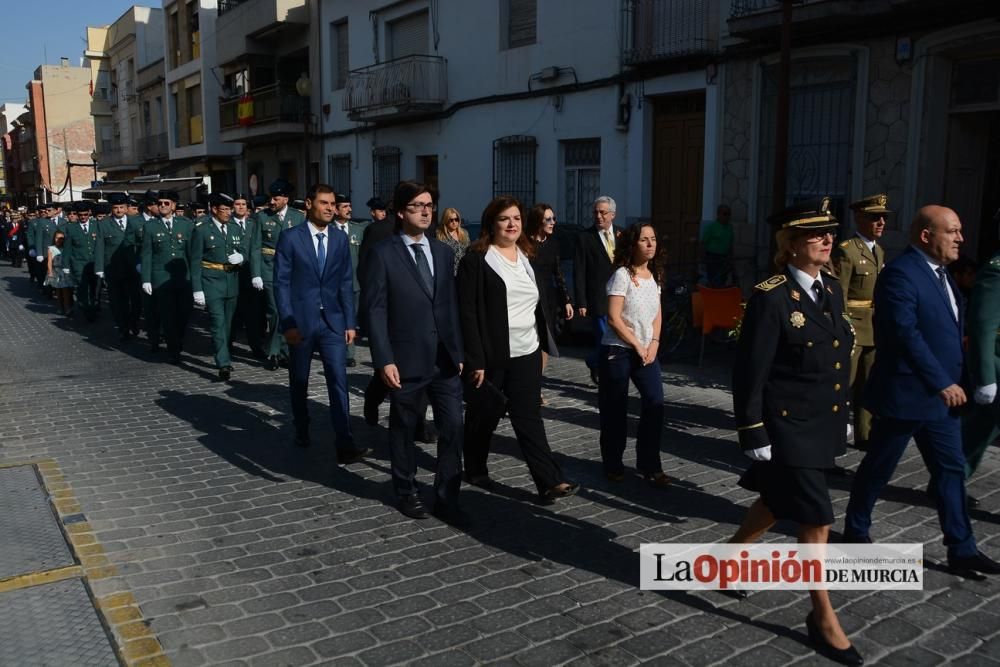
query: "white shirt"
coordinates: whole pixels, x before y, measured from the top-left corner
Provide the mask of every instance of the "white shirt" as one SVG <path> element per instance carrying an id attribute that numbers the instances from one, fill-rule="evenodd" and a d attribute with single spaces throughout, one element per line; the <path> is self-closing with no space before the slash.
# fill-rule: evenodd
<path id="1" fill-rule="evenodd" d="M 509 353 L 511 358 L 526 356 L 536 351 L 540 345 L 537 330 L 537 324 L 535 314 L 539 299 L 539 293 L 527 261 L 518 248 L 518 258 L 512 262 L 502 255 L 494 246 L 490 246 L 486 258 L 487 263 L 501 278 L 505 284 L 508 321 L 508 331 Z"/>
<path id="2" fill-rule="evenodd" d="M 328 257 L 329 256 L 330 242 L 330 235 L 329 226 L 324 229 L 317 228 L 310 220 L 308 223 L 317 259 L 319 258 L 319 243 L 318 234 L 323 233 L 324 235 L 324 249 Z"/>
<path id="3" fill-rule="evenodd" d="M 337 220 L 334 220 L 335 223 L 338 229 L 346 234 L 348 233 L 348 223 Z"/>
<path id="4" fill-rule="evenodd" d="M 422 236 L 420 240 L 415 240 L 404 233 L 400 231 L 399 235 L 402 239 L 407 249 L 407 252 L 412 256 L 413 251 L 409 247 L 419 243 L 424 254 L 427 260 L 431 275 L 434 276 L 434 264 L 432 254 L 431 254 L 429 241 L 427 238 Z"/>
<path id="5" fill-rule="evenodd" d="M 281 210 L 277 212 L 279 219 L 283 222 L 287 214 L 288 208 L 287 204 L 286 206 L 281 209 Z"/>
<path id="6" fill-rule="evenodd" d="M 127 222 L 126 218 L 113 218 L 113 219 L 115 223 L 123 232 L 126 226 Z"/>
<path id="7" fill-rule="evenodd" d="M 958 319 L 958 304 L 954 293 L 951 288 L 950 281 L 946 280 L 944 284 L 946 293 L 948 294 L 953 316 L 957 322 Z M 934 274 L 935 280 L 941 281 L 936 269 L 940 268 L 944 268 L 944 266 L 933 259 L 920 248 L 912 246 L 920 252 Z"/>
<path id="8" fill-rule="evenodd" d="M 639 279 L 637 287 L 625 267 L 619 267 L 612 275 L 607 284 L 606 291 L 608 296 L 624 296 L 622 320 L 634 333 L 636 337 L 643 346 L 648 346 L 653 339 L 653 324 L 660 307 L 660 289 L 654 278 Z M 614 332 L 613 328 L 608 327 L 601 341 L 601 345 L 612 345 L 622 347 L 631 347 Z"/>
<path id="9" fill-rule="evenodd" d="M 245 228 L 246 218 L 242 219 L 233 217 L 230 224 L 234 223 L 238 225 L 241 230 L 245 232 Z"/>
<path id="10" fill-rule="evenodd" d="M 870 252 L 874 255 L 874 248 L 876 244 L 875 240 L 870 240 L 859 232 L 858 231 L 857 237 L 863 241 L 868 248 Z"/>
<path id="11" fill-rule="evenodd" d="M 813 302 L 817 302 L 818 296 L 812 286 L 817 279 L 821 284 L 821 288 L 825 288 L 822 279 L 822 272 L 819 273 L 815 279 L 803 271 L 789 264 L 788 269 L 795 280 L 804 292 L 808 294 Z"/>
<path id="12" fill-rule="evenodd" d="M 217 219 L 213 217 L 212 220 L 217 230 L 224 236 L 228 236 L 227 231 L 223 227 L 222 223 Z"/>

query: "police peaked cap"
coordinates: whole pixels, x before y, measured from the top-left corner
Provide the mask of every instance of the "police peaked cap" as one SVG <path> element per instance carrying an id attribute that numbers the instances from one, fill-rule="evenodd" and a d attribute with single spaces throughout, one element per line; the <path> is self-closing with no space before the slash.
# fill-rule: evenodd
<path id="1" fill-rule="evenodd" d="M 887 208 L 888 198 L 886 194 L 879 194 L 863 198 L 850 204 L 849 208 L 854 211 L 866 214 L 872 214 L 876 215 L 883 214 L 889 214 L 893 212 Z"/>
<path id="2" fill-rule="evenodd" d="M 378 197 L 372 197 L 366 202 L 366 206 L 371 210 L 386 210 L 387 208 L 386 204 Z"/>
<path id="3" fill-rule="evenodd" d="M 294 187 L 286 180 L 279 178 L 272 183 L 268 189 L 269 194 L 273 196 L 281 196 L 290 197 L 294 191 Z"/>
<path id="4" fill-rule="evenodd" d="M 209 205 L 212 207 L 224 206 L 232 208 L 235 199 L 224 193 L 218 192 L 216 193 L 212 193 L 209 198 Z"/>
<path id="5" fill-rule="evenodd" d="M 351 199 L 349 195 L 343 194 L 335 194 L 335 204 L 339 205 L 340 204 L 351 203 Z"/>
<path id="6" fill-rule="evenodd" d="M 107 215 L 111 213 L 111 203 L 104 201 L 100 201 L 95 203 L 93 207 L 93 213 Z"/>
<path id="7" fill-rule="evenodd" d="M 243 200 L 249 203 L 250 199 L 246 194 L 241 192 L 238 192 L 232 196 L 233 203 L 234 202 L 239 200 Z"/>
<path id="8" fill-rule="evenodd" d="M 108 203 L 112 205 L 122 205 L 128 203 L 128 197 L 123 193 L 111 193 L 108 197 Z"/>
<path id="9" fill-rule="evenodd" d="M 268 197 L 262 194 L 254 196 L 252 200 L 252 204 L 255 208 L 267 205 L 269 201 Z"/>
<path id="10" fill-rule="evenodd" d="M 836 228 L 840 224 L 829 209 L 830 197 L 821 198 L 797 203 L 769 217 L 768 221 L 779 229 L 823 230 Z"/>
<path id="11" fill-rule="evenodd" d="M 175 203 L 179 202 L 179 195 L 177 191 L 173 190 L 163 190 L 158 192 L 157 200 L 169 200 Z"/>
<path id="12" fill-rule="evenodd" d="M 84 199 L 76 203 L 74 207 L 77 213 L 84 212 L 92 212 L 94 207 L 94 203 L 89 200 Z"/>
<path id="13" fill-rule="evenodd" d="M 289 204 L 291 208 L 304 212 L 306 210 L 305 205 L 305 201 L 301 199 L 295 199 L 291 200 Z"/>
<path id="14" fill-rule="evenodd" d="M 159 196 L 159 192 L 151 190 L 147 190 L 143 195 L 142 202 L 147 205 L 150 204 L 154 204 L 158 202 Z"/>

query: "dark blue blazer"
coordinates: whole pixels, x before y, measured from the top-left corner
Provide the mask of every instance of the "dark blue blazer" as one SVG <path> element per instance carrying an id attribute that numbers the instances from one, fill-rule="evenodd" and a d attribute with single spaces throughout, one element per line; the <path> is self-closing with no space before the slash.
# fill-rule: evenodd
<path id="1" fill-rule="evenodd" d="M 303 337 L 309 338 L 325 325 L 338 335 L 356 327 L 353 294 L 353 276 L 347 236 L 332 227 L 328 228 L 326 243 L 327 251 L 325 267 L 320 271 L 309 224 L 300 224 L 283 231 L 279 237 L 275 253 L 273 281 L 280 331 L 297 328 Z"/>
<path id="2" fill-rule="evenodd" d="M 373 362 L 376 370 L 392 363 L 396 365 L 403 380 L 418 381 L 432 377 L 439 362 L 439 345 L 443 347 L 455 368 L 464 360 L 454 274 L 454 253 L 446 244 L 428 237 L 432 257 L 435 288 L 433 294 L 428 291 L 418 273 L 412 253 L 397 233 L 375 244 L 365 259 L 362 283 Z"/>
<path id="3" fill-rule="evenodd" d="M 948 280 L 959 307 L 959 315 L 956 319 L 938 278 L 920 251 L 910 246 L 903 254 L 888 264 L 879 275 L 874 292 L 874 327 L 876 358 L 865 391 L 865 405 L 873 414 L 896 419 L 923 421 L 942 419 L 948 415 L 948 409 L 938 393 L 952 384 L 961 384 L 963 373 L 962 322 L 961 294 L 949 274 Z"/>

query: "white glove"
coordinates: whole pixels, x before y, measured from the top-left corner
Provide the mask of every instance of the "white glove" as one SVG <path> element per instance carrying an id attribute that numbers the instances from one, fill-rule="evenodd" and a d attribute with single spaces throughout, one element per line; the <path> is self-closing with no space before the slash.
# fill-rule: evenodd
<path id="1" fill-rule="evenodd" d="M 33 257 L 32 258 L 36 257 L 37 253 L 36 253 L 35 249 L 31 248 L 33 249 L 29 249 L 28 253 L 29 257 Z M 23 245 L 22 248 L 23 250 Z"/>
<path id="2" fill-rule="evenodd" d="M 144 293 L 148 295 L 152 295 L 152 287 L 151 283 L 145 282 L 147 283 L 142 283 L 142 289 Z"/>
<path id="3" fill-rule="evenodd" d="M 62 271 L 65 274 L 70 274 L 71 272 L 69 268 L 63 268 Z"/>
<path id="4" fill-rule="evenodd" d="M 263 290 L 264 285 L 261 277 L 254 277 L 251 281 L 252 286 L 258 291 Z"/>
<path id="5" fill-rule="evenodd" d="M 37 257 L 36 258 L 37 262 L 43 262 L 45 258 L 44 257 L 43 255 L 39 254 L 35 256 Z"/>
<path id="6" fill-rule="evenodd" d="M 202 291 L 198 291 L 193 294 L 194 303 L 200 306 L 205 306 L 206 302 L 205 297 L 205 293 Z"/>
<path id="7" fill-rule="evenodd" d="M 977 387 L 974 393 L 974 402 L 979 405 L 988 405 L 993 403 L 996 398 L 997 392 L 997 383 L 993 383 L 989 385 Z"/>
<path id="8" fill-rule="evenodd" d="M 135 269 L 137 273 L 141 273 L 141 263 L 135 266 Z"/>
<path id="9" fill-rule="evenodd" d="M 237 252 L 230 254 L 227 259 L 229 264 L 238 265 L 243 263 L 244 259 L 243 255 Z"/>
<path id="10" fill-rule="evenodd" d="M 96 273 L 94 274 L 99 278 L 103 279 L 105 275 L 103 271 L 94 272 Z"/>
<path id="11" fill-rule="evenodd" d="M 849 423 L 847 424 L 846 433 L 846 439 L 850 440 L 853 434 L 853 429 L 852 425 Z"/>
<path id="12" fill-rule="evenodd" d="M 771 446 L 769 445 L 762 448 L 755 449 L 744 452 L 751 460 L 758 461 L 771 461 Z"/>
<path id="13" fill-rule="evenodd" d="M 19 244 L 18 247 L 18 251 L 23 252 L 24 250 L 24 246 Z"/>

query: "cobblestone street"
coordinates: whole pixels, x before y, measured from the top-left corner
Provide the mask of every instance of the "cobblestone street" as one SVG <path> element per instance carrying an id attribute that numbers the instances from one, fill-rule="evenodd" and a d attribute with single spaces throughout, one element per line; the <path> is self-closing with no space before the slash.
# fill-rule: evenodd
<path id="1" fill-rule="evenodd" d="M 353 426 L 358 443 L 375 448 L 371 459 L 345 467 L 336 464 L 320 366 L 315 363 L 310 395 L 314 446 L 306 451 L 293 447 L 286 371 L 268 372 L 258 362 L 240 357 L 230 383 L 216 381 L 201 309 L 196 312 L 180 368 L 150 358 L 144 339 L 119 345 L 106 308 L 96 324 L 68 320 L 29 283 L 25 271 L 0 267 L 0 425 L 0 464 L 46 459 L 54 460 L 114 571 L 90 584 L 97 598 L 129 592 L 172 665 L 544 665 L 716 664 L 739 665 L 827 664 L 810 649 L 803 624 L 810 605 L 806 592 L 764 591 L 741 601 L 715 593 L 657 593 L 638 590 L 638 546 L 645 542 L 725 542 L 737 527 L 754 495 L 735 484 L 746 463 L 734 441 L 728 363 L 731 352 L 709 342 L 704 368 L 681 362 L 665 366 L 666 422 L 662 442 L 665 470 L 679 481 L 663 492 L 630 475 L 622 484 L 606 481 L 600 464 L 596 394 L 578 348 L 550 364 L 544 387 L 546 431 L 567 477 L 584 485 L 580 495 L 547 507 L 534 503 L 534 488 L 506 420 L 500 424 L 489 466 L 500 488 L 492 494 L 466 485 L 461 494 L 473 526 L 464 533 L 433 519 L 416 523 L 397 512 L 389 481 L 386 402 L 377 428 L 363 423 L 361 392 L 371 374 L 367 347 L 358 347 L 358 367 L 349 370 Z M 879 542 L 925 542 L 926 584 L 923 592 L 831 592 L 843 626 L 869 665 L 1000 664 L 1000 580 L 964 581 L 943 571 L 944 552 L 934 507 L 926 497 L 927 475 L 916 449 L 911 446 L 876 510 L 872 537 Z M 1000 459 L 992 448 L 968 491 L 983 502 L 971 514 L 982 551 L 1000 557 Z M 850 477 L 830 479 L 839 536 Z M 434 446 L 422 445 L 421 481 L 430 486 Z M 794 526 L 781 524 L 766 539 L 792 541 Z M 839 463 L 855 468 L 861 455 L 853 449 Z M 638 400 L 634 393 L 630 428 L 634 431 Z M 634 440 L 630 439 L 626 465 L 634 464 Z"/>

